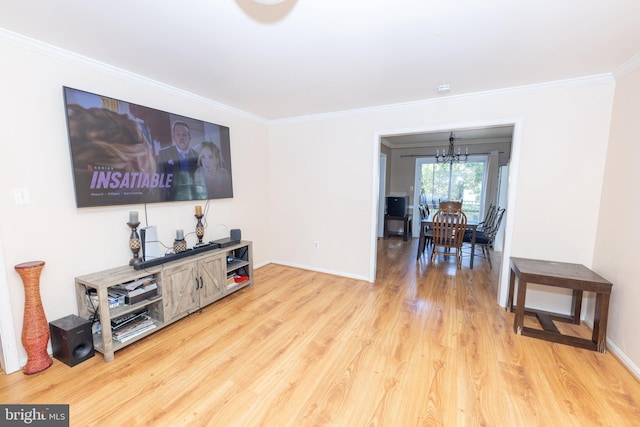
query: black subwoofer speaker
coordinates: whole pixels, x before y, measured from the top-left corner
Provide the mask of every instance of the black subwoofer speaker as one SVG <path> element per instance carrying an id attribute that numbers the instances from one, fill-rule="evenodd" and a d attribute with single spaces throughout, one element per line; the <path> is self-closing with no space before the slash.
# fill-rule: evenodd
<path id="1" fill-rule="evenodd" d="M 57 359 L 72 367 L 94 356 L 95 352 L 93 342 L 91 323 L 87 320 L 75 315 L 70 315 L 49 323 L 53 355 Z"/>

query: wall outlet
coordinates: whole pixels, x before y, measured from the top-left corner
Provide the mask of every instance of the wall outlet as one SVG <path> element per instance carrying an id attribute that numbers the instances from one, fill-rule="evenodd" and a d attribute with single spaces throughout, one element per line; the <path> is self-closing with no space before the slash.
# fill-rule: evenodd
<path id="1" fill-rule="evenodd" d="M 320 246 L 320 242 L 318 241 L 314 241 L 314 248 L 318 249 Z"/>

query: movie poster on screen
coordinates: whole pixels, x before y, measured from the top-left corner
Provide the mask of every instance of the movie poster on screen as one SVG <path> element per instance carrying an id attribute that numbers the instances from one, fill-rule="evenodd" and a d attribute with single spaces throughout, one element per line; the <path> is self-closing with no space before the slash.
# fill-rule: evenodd
<path id="1" fill-rule="evenodd" d="M 230 136 L 228 127 L 186 117 L 70 88 L 64 86 L 64 95 L 77 207 L 85 207 L 228 198 L 233 197 L 230 150 Z"/>

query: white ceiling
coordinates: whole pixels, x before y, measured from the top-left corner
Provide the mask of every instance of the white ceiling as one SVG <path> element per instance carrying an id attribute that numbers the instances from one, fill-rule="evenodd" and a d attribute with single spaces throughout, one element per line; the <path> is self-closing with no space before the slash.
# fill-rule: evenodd
<path id="1" fill-rule="evenodd" d="M 79 0 L 0 0 L 0 27 L 103 62 L 270 120 L 407 102 L 610 73 L 640 53 L 640 1 L 634 0 L 324 0 L 285 0 L 284 4 L 272 6 L 259 5 L 249 0 L 113 0 L 106 2 Z M 452 86 L 447 95 L 437 95 L 436 88 L 443 83 Z"/>

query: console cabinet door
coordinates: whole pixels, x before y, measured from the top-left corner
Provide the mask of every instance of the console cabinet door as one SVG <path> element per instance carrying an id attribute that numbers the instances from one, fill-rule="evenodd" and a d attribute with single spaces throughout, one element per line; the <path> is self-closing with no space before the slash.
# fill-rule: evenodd
<path id="1" fill-rule="evenodd" d="M 178 319 L 198 309 L 200 305 L 198 288 L 200 283 L 196 280 L 197 267 L 195 263 L 187 263 L 173 267 L 167 268 L 162 272 L 163 280 L 163 303 L 165 315 L 165 321 L 168 322 Z"/>
<path id="2" fill-rule="evenodd" d="M 226 260 L 224 256 L 216 256 L 199 261 L 199 270 L 201 285 L 199 290 L 200 294 L 200 305 L 204 306 L 222 297 L 226 289 Z"/>

